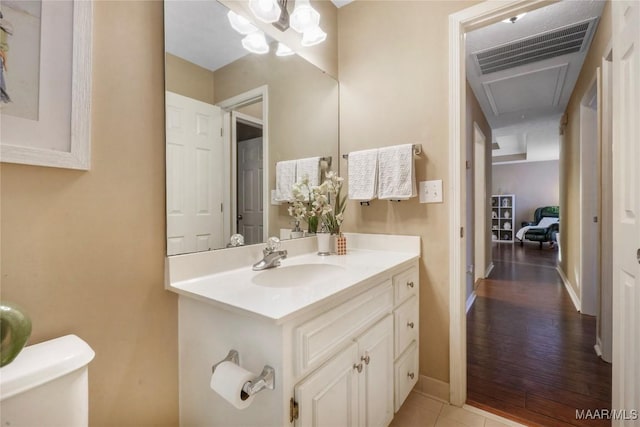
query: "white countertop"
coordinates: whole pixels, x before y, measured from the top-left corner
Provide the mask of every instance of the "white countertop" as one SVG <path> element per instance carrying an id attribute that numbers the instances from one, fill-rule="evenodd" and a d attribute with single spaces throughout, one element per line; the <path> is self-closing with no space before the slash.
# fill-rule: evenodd
<path id="1" fill-rule="evenodd" d="M 170 283 L 166 288 L 180 294 L 194 297 L 233 311 L 239 311 L 252 315 L 257 315 L 280 323 L 319 303 L 387 270 L 398 266 L 418 258 L 418 254 L 409 252 L 357 249 L 350 249 L 347 255 L 319 256 L 313 252 L 283 259 L 280 267 L 261 271 L 253 271 L 251 265 L 241 268 Z M 300 274 L 296 276 L 302 283 L 292 287 L 286 287 L 286 281 L 281 285 L 263 286 L 258 284 L 270 279 L 268 275 L 276 270 L 293 266 L 311 264 L 329 264 L 337 268 L 328 267 L 323 274 Z"/>

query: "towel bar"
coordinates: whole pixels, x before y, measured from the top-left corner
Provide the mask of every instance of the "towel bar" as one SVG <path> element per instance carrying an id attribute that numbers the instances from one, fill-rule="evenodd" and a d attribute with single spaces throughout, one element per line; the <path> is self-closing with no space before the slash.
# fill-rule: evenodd
<path id="1" fill-rule="evenodd" d="M 413 144 L 413 154 L 416 155 L 420 155 L 422 152 L 422 145 L 420 144 Z M 348 152 L 347 154 L 343 154 L 342 157 L 344 159 L 348 159 Z"/>

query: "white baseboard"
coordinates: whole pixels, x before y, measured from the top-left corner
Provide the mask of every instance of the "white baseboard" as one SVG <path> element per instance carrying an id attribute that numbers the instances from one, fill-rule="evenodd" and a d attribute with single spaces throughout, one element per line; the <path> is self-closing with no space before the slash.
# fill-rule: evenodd
<path id="1" fill-rule="evenodd" d="M 449 403 L 449 393 L 450 388 L 449 383 L 429 377 L 421 374 L 415 388 L 422 393 L 441 401 L 445 403 Z"/>
<path id="2" fill-rule="evenodd" d="M 477 295 L 475 291 L 472 291 L 472 292 L 469 296 L 466 302 L 466 314 L 469 311 L 476 299 Z"/>
<path id="3" fill-rule="evenodd" d="M 484 278 L 488 278 L 490 274 L 494 268 L 494 265 L 492 261 L 487 268 L 485 274 Z"/>
<path id="4" fill-rule="evenodd" d="M 563 282 L 564 285 L 577 311 L 579 312 L 581 311 L 580 306 L 580 301 L 569 281 L 567 277 L 560 267 L 561 266 L 557 266 L 556 269 Z"/>
<path id="5" fill-rule="evenodd" d="M 602 358 L 602 343 L 600 337 L 596 337 L 596 344 L 594 345 L 594 349 L 598 357 Z"/>

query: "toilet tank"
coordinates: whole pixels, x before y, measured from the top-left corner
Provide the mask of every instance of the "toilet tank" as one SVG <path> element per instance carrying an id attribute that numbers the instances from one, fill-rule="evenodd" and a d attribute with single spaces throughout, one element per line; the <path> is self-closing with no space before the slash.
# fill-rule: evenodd
<path id="1" fill-rule="evenodd" d="M 68 335 L 56 339 L 25 347 L 14 361 L 0 369 L 0 425 L 13 427 L 52 426 L 84 427 L 88 425 L 88 364 L 96 354 L 87 343 L 75 335 Z"/>

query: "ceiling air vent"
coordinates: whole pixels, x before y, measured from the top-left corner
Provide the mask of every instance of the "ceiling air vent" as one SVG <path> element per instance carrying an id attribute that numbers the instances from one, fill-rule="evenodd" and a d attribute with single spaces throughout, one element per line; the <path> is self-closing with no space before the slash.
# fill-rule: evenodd
<path id="1" fill-rule="evenodd" d="M 496 47 L 473 53 L 472 55 L 483 75 L 547 59 L 588 49 L 598 21 L 597 17 L 589 20 L 556 29 Z"/>

